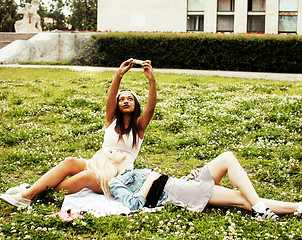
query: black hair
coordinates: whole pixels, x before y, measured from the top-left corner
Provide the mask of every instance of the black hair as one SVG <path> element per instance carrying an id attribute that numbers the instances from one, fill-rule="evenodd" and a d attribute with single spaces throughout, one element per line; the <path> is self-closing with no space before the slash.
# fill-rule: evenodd
<path id="1" fill-rule="evenodd" d="M 134 110 L 131 114 L 131 119 L 129 125 L 126 130 L 122 116 L 122 114 L 119 108 L 119 103 L 118 105 L 120 95 L 117 96 L 117 102 L 116 109 L 115 113 L 117 121 L 116 122 L 116 128 L 117 132 L 119 135 L 119 141 L 122 140 L 123 140 L 122 135 L 124 134 L 129 135 L 130 131 L 132 131 L 133 136 L 133 140 L 132 147 L 136 146 L 138 137 L 138 131 L 137 120 L 139 117 L 141 113 L 141 108 L 139 103 L 136 97 L 132 94 L 134 98 L 135 106 Z"/>

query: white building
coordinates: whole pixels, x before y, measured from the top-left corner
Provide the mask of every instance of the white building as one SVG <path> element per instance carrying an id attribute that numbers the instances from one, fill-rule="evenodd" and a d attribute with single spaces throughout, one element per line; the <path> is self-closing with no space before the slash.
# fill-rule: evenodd
<path id="1" fill-rule="evenodd" d="M 146 31 L 150 32 L 154 31 L 191 32 L 209 32 L 213 33 L 220 32 L 232 32 L 237 33 L 258 32 L 274 34 L 281 33 L 293 33 L 302 34 L 302 0 L 151 0 L 147 1 L 139 0 L 130 0 L 126 1 L 116 0 L 98 0 L 98 30 L 103 31 Z"/>

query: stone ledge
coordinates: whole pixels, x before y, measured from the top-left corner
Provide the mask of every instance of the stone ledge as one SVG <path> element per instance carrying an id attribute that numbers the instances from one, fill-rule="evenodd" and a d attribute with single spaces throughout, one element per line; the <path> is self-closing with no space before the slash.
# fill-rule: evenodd
<path id="1" fill-rule="evenodd" d="M 84 40 L 88 39 L 94 34 L 98 34 L 95 32 L 73 33 L 61 33 L 44 32 L 33 35 L 33 37 L 27 40 L 17 40 L 6 46 L 0 49 L 0 64 L 8 64 L 17 63 L 21 61 L 29 61 L 40 62 L 38 61 L 54 62 L 64 60 L 71 60 L 75 55 L 77 50 Z"/>

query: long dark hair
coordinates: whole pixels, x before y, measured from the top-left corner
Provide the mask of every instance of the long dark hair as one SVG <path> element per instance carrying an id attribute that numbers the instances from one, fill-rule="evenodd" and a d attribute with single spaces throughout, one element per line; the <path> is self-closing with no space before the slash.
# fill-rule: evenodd
<path id="1" fill-rule="evenodd" d="M 139 117 L 141 113 L 141 108 L 139 103 L 136 97 L 132 94 L 134 98 L 135 106 L 134 110 L 131 114 L 131 119 L 128 127 L 126 130 L 120 109 L 118 104 L 120 95 L 117 96 L 117 102 L 116 109 L 115 113 L 117 121 L 116 122 L 116 126 L 115 128 L 117 132 L 119 135 L 119 141 L 122 140 L 123 140 L 122 135 L 124 134 L 129 135 L 130 131 L 132 131 L 133 136 L 133 140 L 132 147 L 136 146 L 138 137 L 138 131 L 137 120 Z"/>

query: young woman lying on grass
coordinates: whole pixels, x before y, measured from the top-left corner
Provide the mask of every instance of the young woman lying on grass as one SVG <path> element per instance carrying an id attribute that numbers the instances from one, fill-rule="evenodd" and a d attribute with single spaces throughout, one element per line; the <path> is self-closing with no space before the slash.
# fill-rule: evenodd
<path id="1" fill-rule="evenodd" d="M 149 79 L 149 89 L 147 105 L 142 115 L 140 105 L 134 93 L 129 90 L 123 90 L 118 93 L 118 91 L 123 75 L 129 71 L 134 64 L 132 58 L 122 63 L 115 75 L 110 87 L 106 104 L 106 118 L 107 122 L 102 149 L 108 151 L 108 149 L 115 149 L 125 152 L 126 158 L 124 163 L 127 169 L 133 169 L 134 162 L 140 149 L 142 143 L 145 130 L 149 123 L 153 115 L 156 103 L 156 82 L 150 61 L 146 61 L 142 63 L 145 76 Z M 85 187 L 89 188 L 94 191 L 99 193 L 103 193 L 103 186 L 99 183 L 98 179 L 102 177 L 99 170 L 102 166 L 95 161 L 80 159 L 69 157 L 63 161 L 44 175 L 34 184 L 28 189 L 23 185 L 7 190 L 5 194 L 0 194 L 0 199 L 8 203 L 17 207 L 21 206 L 26 207 L 30 205 L 31 201 L 35 196 L 48 188 L 53 188 L 57 191 L 64 189 L 70 194 L 80 191 Z"/>
<path id="2" fill-rule="evenodd" d="M 123 152 L 114 150 L 108 151 L 100 151 L 95 158 L 104 173 L 99 176 L 103 186 L 107 186 L 104 190 L 105 196 L 110 196 L 111 194 L 126 206 L 132 210 L 137 210 L 144 207 L 153 207 L 171 203 L 178 206 L 187 207 L 191 210 L 202 211 L 206 205 L 221 207 L 223 206 L 227 207 L 232 206 L 241 208 L 252 211 L 252 216 L 267 219 L 275 219 L 279 218 L 277 214 L 297 213 L 301 215 L 302 211 L 302 202 L 297 203 L 277 201 L 268 199 L 261 198 L 260 199 L 246 173 L 231 151 L 223 153 L 207 164 L 201 169 L 192 170 L 188 176 L 178 179 L 164 175 L 150 169 L 143 169 L 127 170 L 125 163 L 126 156 Z M 231 182 L 237 187 L 238 191 L 233 190 L 219 185 L 222 179 L 227 173 Z"/>

